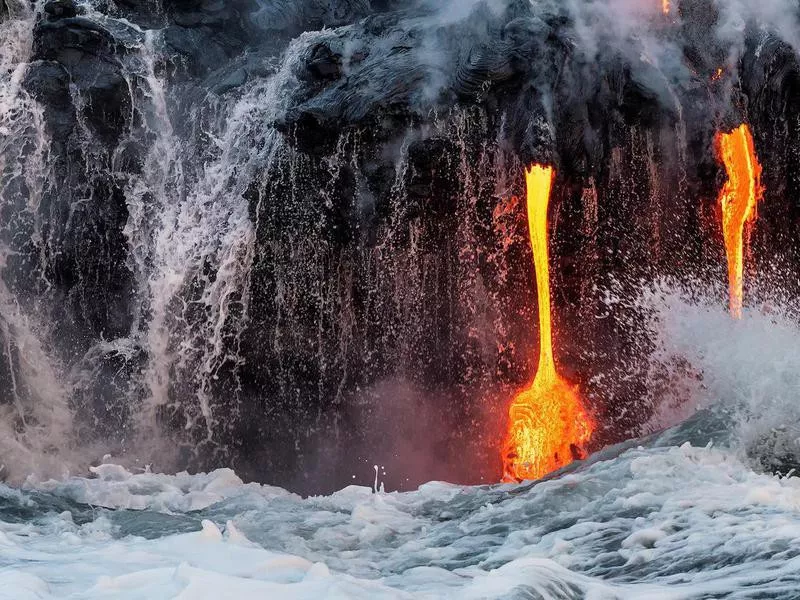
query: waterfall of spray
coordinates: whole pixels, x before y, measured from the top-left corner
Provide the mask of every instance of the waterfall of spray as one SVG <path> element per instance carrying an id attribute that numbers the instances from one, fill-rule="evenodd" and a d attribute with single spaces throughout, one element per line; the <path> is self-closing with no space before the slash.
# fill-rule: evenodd
<path id="1" fill-rule="evenodd" d="M 145 259 L 148 276 L 143 295 L 147 302 L 146 345 L 149 354 L 146 374 L 147 400 L 140 419 L 143 426 L 153 422 L 156 412 L 164 409 L 181 419 L 186 430 L 205 429 L 205 436 L 195 442 L 211 441 L 225 426 L 215 421 L 213 389 L 223 367 L 234 372 L 239 363 L 238 346 L 248 316 L 250 271 L 254 256 L 255 229 L 249 218 L 246 193 L 260 172 L 268 172 L 282 148 L 281 136 L 271 125 L 286 107 L 302 51 L 321 33 L 307 33 L 296 39 L 287 50 L 275 74 L 252 83 L 235 101 L 218 106 L 207 136 L 213 146 L 209 156 L 200 146 L 181 146 L 171 133 L 166 112 L 158 110 L 161 130 L 145 168 L 147 194 L 154 198 L 159 209 L 153 213 L 153 245 Z M 180 157 L 199 153 L 198 168 L 189 173 L 178 166 Z M 155 102 L 162 102 L 164 92 L 153 75 L 149 79 Z M 227 409 L 236 411 L 236 398 L 224 397 Z M 165 174 L 163 165 L 173 163 L 175 167 Z M 131 235 L 140 226 L 131 223 Z"/>
<path id="2" fill-rule="evenodd" d="M 132 48 L 122 71 L 132 98 L 132 112 L 138 125 L 129 129 L 110 157 L 110 168 L 120 182 L 124 182 L 124 195 L 127 217 L 122 233 L 127 244 L 127 267 L 133 278 L 132 319 L 128 335 L 108 340 L 100 338 L 72 369 L 70 375 L 78 405 L 85 409 L 82 416 L 90 426 L 89 436 L 98 437 L 103 450 L 123 454 L 133 451 L 140 460 L 153 460 L 156 455 L 164 462 L 171 460 L 164 444 L 147 451 L 161 432 L 154 421 L 143 419 L 142 400 L 147 394 L 141 374 L 141 363 L 148 351 L 147 323 L 151 308 L 150 281 L 155 262 L 155 244 L 161 219 L 185 193 L 183 144 L 174 130 L 168 105 L 167 82 L 158 73 L 159 63 L 163 58 L 160 49 L 162 33 L 156 30 L 143 30 L 132 24 L 128 24 L 139 42 Z M 140 168 L 131 172 L 128 155 L 131 147 L 144 149 Z M 117 375 L 99 385 L 109 364 L 113 364 Z M 98 394 L 105 396 L 101 415 L 95 414 Z M 89 16 L 102 22 L 105 17 L 92 11 Z M 92 152 L 91 147 L 86 147 L 87 154 Z M 108 389 L 97 389 L 103 384 Z"/>
<path id="3" fill-rule="evenodd" d="M 391 160 L 376 176 L 374 147 L 360 131 L 343 131 L 329 155 L 316 159 L 288 150 L 261 193 L 255 219 L 259 233 L 255 278 L 261 295 L 248 328 L 261 331 L 260 343 L 271 348 L 264 382 L 287 414 L 320 415 L 318 421 L 296 433 L 303 440 L 311 426 L 315 445 L 340 435 L 352 445 L 357 434 L 369 459 L 402 455 L 404 464 L 415 463 L 415 474 L 455 478 L 477 463 L 493 468 L 485 441 L 494 435 L 495 425 L 482 427 L 489 419 L 500 421 L 500 410 L 485 398 L 495 393 L 494 368 L 499 348 L 509 353 L 515 329 L 509 328 L 499 305 L 508 299 L 504 288 L 511 287 L 502 222 L 495 231 L 489 207 L 518 181 L 497 179 L 514 159 L 491 138 L 490 125 L 479 111 L 455 109 L 440 113 L 422 132 L 411 123 L 385 146 L 385 157 Z M 447 454 L 450 435 L 475 446 L 469 462 L 461 456 L 451 462 Z M 428 425 L 401 434 L 404 421 L 416 422 L 422 409 L 438 414 Z M 275 429 L 287 430 L 301 419 L 296 419 Z M 516 213 L 498 217 L 499 221 L 517 219 Z M 283 417 L 265 413 L 265 422 Z M 271 302 L 265 308 L 265 288 Z"/>
<path id="4" fill-rule="evenodd" d="M 15 258 L 22 245 L 40 247 L 41 286 L 49 288 L 43 274 L 47 258 L 38 208 L 41 196 L 51 181 L 43 110 L 22 88 L 36 14 L 20 3 L 0 25 L 0 161 L 2 210 L 13 217 L 0 230 L 0 333 L 3 359 L 0 375 L 10 392 L 0 397 L 0 451 L 17 469 L 15 476 L 61 474 L 41 465 L 44 455 L 57 455 L 67 469 L 80 469 L 87 460 L 108 449 L 142 460 L 158 459 L 167 464 L 183 440 L 191 449 L 225 431 L 225 423 L 214 414 L 215 401 L 235 413 L 240 340 L 249 311 L 249 278 L 255 250 L 255 229 L 249 218 L 247 192 L 261 174 L 273 169 L 285 146 L 273 123 L 287 107 L 302 52 L 324 33 L 305 33 L 292 42 L 272 76 L 256 79 L 237 96 L 217 98 L 205 96 L 181 114 L 179 98 L 171 96 L 160 62 L 166 59 L 162 30 L 143 30 L 131 23 L 115 24 L 86 5 L 85 17 L 113 27 L 128 27 L 128 54 L 124 56 L 122 72 L 132 99 L 132 123 L 108 158 L 81 114 L 86 100 L 73 86 L 71 99 L 76 109 L 76 141 L 86 160 L 86 177 L 102 176 L 107 169 L 123 187 L 127 220 L 122 232 L 127 243 L 127 266 L 133 281 L 132 321 L 128 335 L 95 341 L 72 365 L 62 365 L 51 355 L 45 317 L 51 309 L 22 310 L 20 290 L 10 289 Z M 78 416 L 87 422 L 89 438 L 79 441 L 83 452 L 67 460 L 64 454 L 78 442 L 75 427 Z M 164 418 L 170 426 L 182 425 L 188 437 L 178 436 L 177 443 L 162 444 Z M 77 192 L 73 203 L 94 202 L 90 187 Z M 139 149 L 141 160 L 135 169 L 130 168 L 130 148 Z M 112 368 L 114 381 L 97 382 Z M 103 418 L 115 421 L 103 430 Z M 15 456 L 24 450 L 30 459 Z"/>
<path id="5" fill-rule="evenodd" d="M 125 194 L 129 214 L 124 233 L 128 241 L 130 267 L 135 276 L 139 293 L 140 310 L 134 312 L 133 337 L 139 336 L 143 327 L 142 318 L 148 311 L 150 294 L 146 292 L 152 267 L 157 223 L 160 216 L 177 198 L 181 198 L 185 187 L 182 150 L 181 142 L 175 133 L 169 113 L 165 80 L 156 74 L 156 64 L 160 57 L 157 46 L 160 41 L 159 31 L 149 30 L 144 33 L 144 40 L 140 53 L 142 72 L 141 98 L 137 102 L 143 115 L 143 126 L 150 140 L 149 149 L 145 156 L 141 172 L 130 176 Z"/>
<path id="6" fill-rule="evenodd" d="M 0 478 L 21 479 L 33 472 L 52 475 L 62 475 L 68 462 L 72 417 L 68 404 L 68 390 L 63 380 L 60 366 L 49 351 L 48 328 L 38 318 L 45 309 L 37 298 L 28 298 L 23 308 L 20 297 L 12 288 L 16 269 L 23 252 L 30 252 L 29 244 L 42 245 L 39 205 L 48 177 L 49 140 L 45 130 L 42 108 L 22 89 L 22 83 L 30 54 L 35 14 L 26 3 L 10 2 L 7 18 L 0 23 L 0 210 L 4 216 L 0 228 L 0 377 L 3 387 L 0 394 Z M 44 288 L 48 284 L 40 274 Z"/>

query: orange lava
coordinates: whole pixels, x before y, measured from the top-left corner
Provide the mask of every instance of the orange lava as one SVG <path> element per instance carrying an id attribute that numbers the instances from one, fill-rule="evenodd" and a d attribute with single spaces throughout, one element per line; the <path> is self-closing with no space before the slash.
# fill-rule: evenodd
<path id="1" fill-rule="evenodd" d="M 661 0 L 663 14 L 668 15 L 669 15 L 671 8 L 671 0 Z"/>
<path id="2" fill-rule="evenodd" d="M 516 396 L 510 405 L 508 429 L 503 449 L 503 481 L 510 482 L 539 478 L 585 455 L 585 446 L 592 434 L 594 425 L 579 396 L 577 388 L 557 374 L 553 354 L 549 279 L 548 234 L 548 206 L 554 172 L 551 166 L 533 165 L 526 173 L 528 223 L 537 284 L 540 344 L 539 361 L 536 375 L 532 384 Z"/>
<path id="3" fill-rule="evenodd" d="M 741 318 L 743 301 L 743 280 L 744 224 L 755 219 L 757 203 L 761 199 L 762 191 L 760 181 L 761 167 L 756 156 L 752 134 L 748 125 L 743 124 L 729 133 L 717 133 L 717 145 L 719 156 L 725 167 L 728 178 L 719 195 L 722 217 L 723 233 L 728 264 L 729 302 L 731 315 L 735 318 Z"/>

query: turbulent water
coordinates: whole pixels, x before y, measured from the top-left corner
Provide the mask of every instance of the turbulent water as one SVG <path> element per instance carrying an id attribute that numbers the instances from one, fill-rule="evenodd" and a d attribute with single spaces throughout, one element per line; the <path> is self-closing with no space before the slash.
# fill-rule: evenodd
<path id="1" fill-rule="evenodd" d="M 9 598 L 217 598 L 308 597 L 353 598 L 795 598 L 800 581 L 798 554 L 800 485 L 796 479 L 785 480 L 753 472 L 728 451 L 687 445 L 678 447 L 640 448 L 534 485 L 471 489 L 431 482 L 415 492 L 386 494 L 356 485 L 329 496 L 303 500 L 279 489 L 244 485 L 229 470 L 194 476 L 133 475 L 111 464 L 96 468 L 99 478 L 37 486 L 49 492 L 2 489 L 2 593 Z"/>
<path id="2" fill-rule="evenodd" d="M 379 470 L 353 475 L 356 484 L 331 495 L 302 498 L 279 488 L 243 483 L 229 468 L 196 475 L 133 474 L 112 462 L 91 468 L 92 477 L 45 481 L 30 479 L 20 488 L 0 487 L 1 596 L 11 598 L 310 598 L 515 598 L 570 599 L 796 598 L 800 584 L 800 480 L 764 469 L 763 459 L 779 459 L 785 468 L 797 454 L 797 395 L 800 384 L 800 351 L 796 345 L 797 325 L 764 309 L 747 311 L 741 323 L 732 321 L 717 303 L 690 301 L 662 286 L 641 295 L 657 340 L 653 364 L 670 365 L 670 357 L 684 356 L 684 369 L 671 371 L 671 386 L 682 391 L 657 419 L 683 421 L 651 436 L 606 449 L 541 481 L 516 485 L 468 487 L 432 482 L 411 493 L 383 492 Z"/>
<path id="3" fill-rule="evenodd" d="M 642 2 L 310 0 L 136 1 L 0 1 L 0 598 L 502 598 L 535 599 L 800 598 L 800 370 L 796 175 L 800 170 L 798 20 L 790 1 L 685 0 L 669 14 Z M 523 166 L 532 161 L 552 161 L 558 170 L 551 213 L 554 324 L 559 365 L 577 383 L 598 423 L 592 455 L 538 482 L 496 485 L 506 402 L 532 377 L 536 338 L 530 258 L 521 206 Z M 711 145 L 716 132 L 742 121 L 752 126 L 766 187 L 747 260 L 744 319 L 732 320 L 724 308 L 724 255 L 715 210 L 722 174 Z M 419 483 L 437 479 L 484 484 Z M 277 482 L 291 490 L 243 481 Z"/>

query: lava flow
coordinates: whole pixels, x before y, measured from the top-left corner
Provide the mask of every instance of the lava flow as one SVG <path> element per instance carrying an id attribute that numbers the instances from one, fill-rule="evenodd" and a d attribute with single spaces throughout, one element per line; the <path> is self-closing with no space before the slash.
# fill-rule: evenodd
<path id="1" fill-rule="evenodd" d="M 725 167 L 728 178 L 720 193 L 719 199 L 722 215 L 723 233 L 728 265 L 729 297 L 730 312 L 734 318 L 741 318 L 743 301 L 743 282 L 744 224 L 756 218 L 756 207 L 762 193 L 760 181 L 761 168 L 756 156 L 752 134 L 748 125 L 743 124 L 729 133 L 721 133 L 717 135 L 717 145 L 720 158 Z"/>
<path id="2" fill-rule="evenodd" d="M 663 14 L 668 15 L 669 15 L 671 8 L 671 0 L 661 0 Z"/>
<path id="3" fill-rule="evenodd" d="M 552 344 L 548 244 L 548 205 L 554 172 L 551 166 L 533 165 L 526 173 L 528 223 L 537 284 L 540 348 L 538 367 L 533 383 L 515 397 L 510 406 L 508 430 L 503 450 L 503 481 L 508 482 L 539 478 L 585 455 L 585 446 L 592 434 L 594 425 L 579 396 L 577 388 L 561 377 L 556 371 Z"/>

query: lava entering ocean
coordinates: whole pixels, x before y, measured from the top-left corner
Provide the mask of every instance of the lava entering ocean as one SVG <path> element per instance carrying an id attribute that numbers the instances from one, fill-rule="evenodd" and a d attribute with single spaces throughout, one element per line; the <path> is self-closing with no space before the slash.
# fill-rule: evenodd
<path id="1" fill-rule="evenodd" d="M 553 354 L 549 276 L 548 237 L 548 206 L 554 170 L 551 166 L 533 165 L 526 173 L 527 207 L 529 230 L 537 284 L 540 348 L 538 367 L 533 383 L 514 398 L 509 409 L 508 429 L 503 451 L 503 481 L 509 482 L 538 478 L 563 466 L 584 455 L 584 449 L 593 432 L 594 423 L 583 405 L 576 386 L 572 385 L 557 373 Z"/>
<path id="2" fill-rule="evenodd" d="M 744 224 L 755 219 L 757 202 L 761 199 L 762 191 L 760 182 L 761 168 L 756 155 L 752 134 L 747 124 L 742 124 L 731 132 L 717 134 L 717 144 L 719 156 L 725 167 L 728 178 L 719 195 L 724 239 L 728 265 L 729 299 L 730 312 L 734 318 L 741 318 L 743 301 L 743 282 Z"/>

